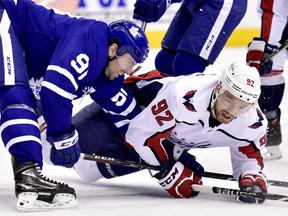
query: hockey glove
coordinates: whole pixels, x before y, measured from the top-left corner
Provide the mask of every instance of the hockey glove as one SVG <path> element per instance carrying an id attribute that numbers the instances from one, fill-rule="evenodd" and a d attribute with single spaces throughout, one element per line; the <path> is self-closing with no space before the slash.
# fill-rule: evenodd
<path id="1" fill-rule="evenodd" d="M 79 159 L 81 151 L 78 140 L 78 133 L 77 131 L 74 127 L 72 132 L 55 138 L 49 137 L 47 137 L 47 141 L 52 145 L 50 155 L 50 159 L 53 164 L 63 166 L 69 168 L 73 167 L 73 166 Z"/>
<path id="2" fill-rule="evenodd" d="M 181 0 L 136 0 L 136 2 L 134 5 L 134 11 L 133 18 L 137 20 L 140 20 L 146 22 L 155 22 L 159 20 L 165 12 L 168 7 L 173 3 L 177 2 L 181 2 Z"/>
<path id="3" fill-rule="evenodd" d="M 248 203 L 253 203 L 262 204 L 265 200 L 265 193 L 267 193 L 267 188 L 266 181 L 259 175 L 250 174 L 246 174 L 240 179 L 239 184 L 240 189 L 251 194 L 248 194 L 238 195 L 237 198 L 238 199 L 243 202 Z"/>
<path id="4" fill-rule="evenodd" d="M 253 38 L 253 39 L 248 45 L 248 51 L 246 57 L 246 61 L 249 66 L 254 67 L 259 71 L 260 75 L 265 75 L 271 73 L 272 69 L 273 61 L 270 59 L 265 59 L 266 57 L 275 51 L 278 47 L 269 44 L 265 41 L 259 38 Z"/>
<path id="5" fill-rule="evenodd" d="M 196 196 L 200 193 L 196 191 L 193 191 L 192 186 L 194 184 L 198 184 L 202 185 L 202 182 L 200 173 L 197 173 L 190 168 L 183 165 L 181 162 L 177 161 L 177 162 L 173 159 L 169 159 L 166 163 L 162 168 L 161 171 L 154 176 L 156 178 L 160 181 L 157 182 L 172 196 L 176 198 L 187 198 L 192 196 Z M 192 166 L 198 167 L 198 168 L 202 173 L 204 172 L 203 168 L 199 163 L 194 160 Z"/>

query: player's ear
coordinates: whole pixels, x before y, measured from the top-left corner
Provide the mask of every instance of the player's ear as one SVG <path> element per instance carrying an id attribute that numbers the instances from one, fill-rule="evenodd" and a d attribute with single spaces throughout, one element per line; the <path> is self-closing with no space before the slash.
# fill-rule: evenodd
<path id="1" fill-rule="evenodd" d="M 112 59 L 116 56 L 118 47 L 119 46 L 115 43 L 114 43 L 110 45 L 108 49 L 108 54 L 110 59 Z"/>

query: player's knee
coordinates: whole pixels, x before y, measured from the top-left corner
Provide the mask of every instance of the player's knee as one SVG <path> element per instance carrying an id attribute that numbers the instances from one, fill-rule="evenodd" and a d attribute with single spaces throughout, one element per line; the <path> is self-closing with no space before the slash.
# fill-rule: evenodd
<path id="1" fill-rule="evenodd" d="M 163 48 L 162 48 L 157 55 L 155 59 L 155 66 L 157 70 L 163 73 L 165 73 L 169 75 L 174 75 L 174 72 L 172 66 L 173 61 L 176 53 L 174 51 Z"/>
<path id="2" fill-rule="evenodd" d="M 240 22 L 246 13 L 247 7 L 247 1 L 237 0 L 236 1 L 235 0 L 231 9 L 230 16 L 232 20 L 233 18 L 234 22 Z"/>
<path id="3" fill-rule="evenodd" d="M 176 54 L 173 64 L 174 74 L 176 76 L 181 75 L 190 74 L 198 72 L 203 72 L 205 69 L 207 65 L 207 61 L 205 60 L 201 57 L 197 55 L 192 54 L 185 52 L 181 51 Z"/>
<path id="4" fill-rule="evenodd" d="M 93 161 L 89 161 L 79 160 L 73 167 L 76 172 L 83 181 L 88 182 L 94 182 L 102 178 L 103 178 L 103 176 L 100 172 L 97 166 L 97 163 Z"/>
<path id="5" fill-rule="evenodd" d="M 281 103 L 284 93 L 285 84 L 283 83 L 281 84 L 269 86 L 263 85 L 261 87 L 261 95 L 259 99 L 259 105 L 263 111 L 270 111 L 277 110 L 279 107 Z"/>

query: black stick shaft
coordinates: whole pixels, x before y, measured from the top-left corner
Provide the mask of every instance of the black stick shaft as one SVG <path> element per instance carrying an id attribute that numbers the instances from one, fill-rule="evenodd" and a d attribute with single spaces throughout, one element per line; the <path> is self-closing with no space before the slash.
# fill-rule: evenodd
<path id="1" fill-rule="evenodd" d="M 131 167 L 141 169 L 160 170 L 160 166 L 154 166 L 146 164 L 139 163 L 132 161 L 122 160 L 114 158 L 103 156 L 96 155 L 92 155 L 81 153 L 81 158 L 85 160 L 90 160 L 103 163 L 107 163 L 117 165 Z M 207 178 L 211 178 L 215 179 L 232 181 L 236 181 L 236 179 L 231 175 L 218 173 L 208 172 L 204 172 L 202 176 Z M 288 182 L 284 181 L 272 180 L 267 180 L 271 187 L 272 186 L 284 187 L 288 187 Z"/>

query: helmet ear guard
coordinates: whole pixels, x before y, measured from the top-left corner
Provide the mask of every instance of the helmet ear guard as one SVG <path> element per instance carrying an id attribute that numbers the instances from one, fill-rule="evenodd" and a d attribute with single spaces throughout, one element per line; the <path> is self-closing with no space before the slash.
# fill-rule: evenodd
<path id="1" fill-rule="evenodd" d="M 126 53 L 129 53 L 137 63 L 141 63 L 148 57 L 149 49 L 150 51 L 148 39 L 142 29 L 133 22 L 131 21 L 122 19 L 111 23 L 109 25 L 111 32 L 111 34 L 109 38 L 109 44 L 113 41 L 117 43 L 118 45 L 117 55 L 120 56 Z"/>

